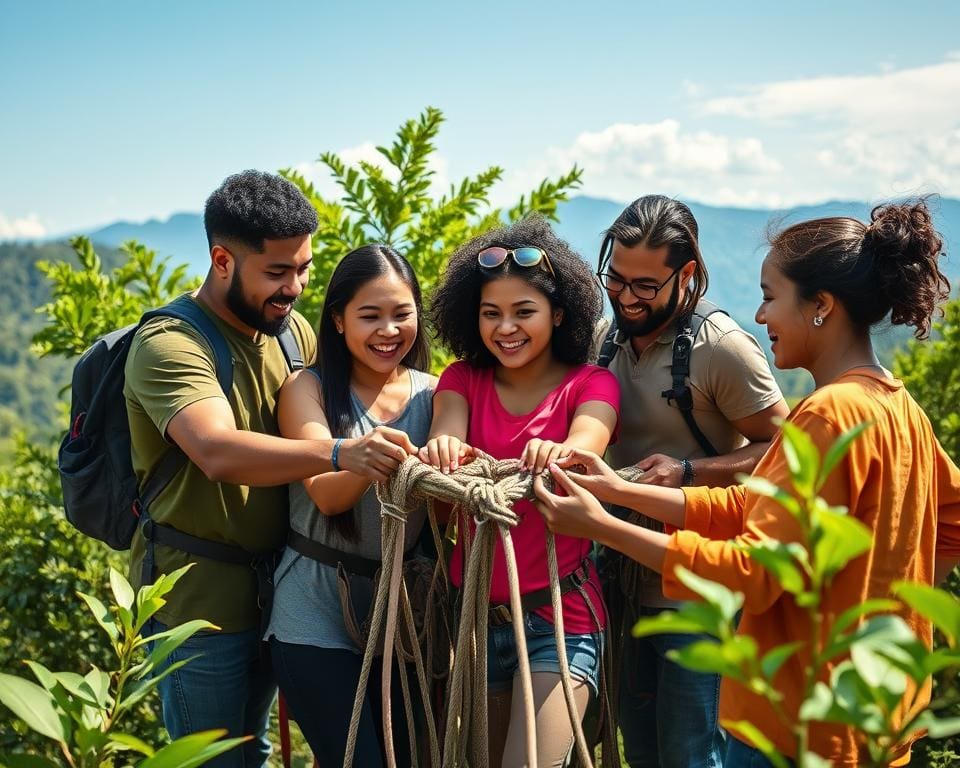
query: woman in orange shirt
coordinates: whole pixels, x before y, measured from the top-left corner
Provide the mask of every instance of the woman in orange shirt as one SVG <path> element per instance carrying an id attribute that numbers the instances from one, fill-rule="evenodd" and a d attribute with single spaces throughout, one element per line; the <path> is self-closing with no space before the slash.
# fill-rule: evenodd
<path id="1" fill-rule="evenodd" d="M 812 374 L 817 389 L 794 408 L 788 420 L 810 433 L 821 453 L 842 433 L 863 421 L 874 423 L 855 442 L 820 493 L 831 505 L 843 505 L 874 532 L 873 551 L 853 561 L 836 577 L 821 609 L 829 618 L 869 598 L 889 596 L 891 583 L 901 579 L 937 584 L 960 558 L 960 472 L 939 444 L 924 413 L 899 382 L 880 366 L 871 344 L 870 328 L 889 316 L 891 323 L 914 326 L 918 338 L 926 337 L 936 305 L 948 295 L 949 284 L 937 265 L 943 246 L 924 202 L 884 205 L 873 210 L 870 225 L 845 216 L 797 223 L 774 237 L 761 269 L 762 301 L 755 319 L 767 328 L 777 368 L 804 368 Z M 596 455 L 578 451 L 550 468 L 566 496 L 553 495 L 538 481 L 539 508 L 554 532 L 595 539 L 662 573 L 665 596 L 676 599 L 694 598 L 673 575 L 678 565 L 745 594 L 740 632 L 757 639 L 760 654 L 779 644 L 810 636 L 807 614 L 768 572 L 736 546 L 771 538 L 790 543 L 800 537 L 796 522 L 780 505 L 742 488 L 669 488 L 623 482 Z M 753 721 L 788 758 L 796 755 L 793 736 L 764 699 L 726 679 L 721 689 L 721 719 Z M 860 746 L 852 729 L 813 723 L 810 749 L 840 766 L 857 766 Z M 785 696 L 784 709 L 795 718 L 803 692 L 803 669 L 809 657 L 800 652 L 783 665 L 775 684 Z M 599 501 L 635 508 L 680 530 L 668 535 L 630 524 L 605 512 Z M 789 473 L 778 436 L 754 473 L 789 488 Z M 760 753 L 730 735 L 725 766 L 768 766 Z M 932 642 L 931 624 L 907 608 L 902 615 L 922 640 Z M 562 467 L 586 464 L 586 474 L 566 474 Z M 907 744 L 900 758 L 910 757 Z"/>

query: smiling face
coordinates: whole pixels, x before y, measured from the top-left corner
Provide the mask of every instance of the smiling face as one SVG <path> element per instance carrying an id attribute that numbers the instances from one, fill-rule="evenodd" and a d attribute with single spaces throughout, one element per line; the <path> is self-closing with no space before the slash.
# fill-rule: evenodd
<path id="1" fill-rule="evenodd" d="M 312 257 L 310 237 L 306 235 L 275 240 L 265 240 L 263 253 L 234 253 L 219 245 L 214 247 L 233 254 L 233 270 L 225 297 L 226 306 L 242 323 L 254 330 L 271 335 L 279 335 L 287 328 L 294 303 L 307 285 Z"/>
<path id="2" fill-rule="evenodd" d="M 646 336 L 660 329 L 672 320 L 695 267 L 695 262 L 690 262 L 674 274 L 675 269 L 667 264 L 669 254 L 667 245 L 652 249 L 643 244 L 628 247 L 618 241 L 614 241 L 610 262 L 606 270 L 616 278 L 626 283 L 638 282 L 653 289 L 660 288 L 652 299 L 639 299 L 626 284 L 618 291 L 607 287 L 606 291 L 617 320 L 618 328 L 628 336 L 639 337 Z"/>
<path id="3" fill-rule="evenodd" d="M 392 270 L 365 283 L 345 306 L 342 315 L 334 315 L 334 321 L 338 331 L 343 333 L 346 345 L 354 361 L 354 366 L 363 366 L 377 373 L 389 373 L 398 367 L 416 340 L 419 326 L 415 301 L 411 288 L 401 277 Z"/>
<path id="4" fill-rule="evenodd" d="M 816 311 L 815 303 L 800 298 L 796 286 L 777 266 L 773 258 L 769 255 L 764 259 L 761 269 L 761 287 L 763 299 L 755 317 L 757 323 L 766 326 L 776 367 L 780 369 L 791 369 L 800 367 L 809 369 L 816 356 L 813 321 Z"/>
<path id="5" fill-rule="evenodd" d="M 485 283 L 481 290 L 479 313 L 479 332 L 484 345 L 495 357 L 500 365 L 510 368 L 520 368 L 551 354 L 551 339 L 554 327 L 562 321 L 562 311 L 553 309 L 548 298 L 541 292 L 520 277 L 504 276 Z"/>

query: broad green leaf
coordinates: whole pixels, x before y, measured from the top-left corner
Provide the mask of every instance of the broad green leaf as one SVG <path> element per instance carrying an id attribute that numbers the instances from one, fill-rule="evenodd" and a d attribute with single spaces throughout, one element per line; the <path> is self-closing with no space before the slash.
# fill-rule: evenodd
<path id="1" fill-rule="evenodd" d="M 820 468 L 820 454 L 815 444 L 808 434 L 801 428 L 789 421 L 784 420 L 781 425 L 783 451 L 796 489 L 803 497 L 811 497 L 815 492 L 816 479 Z"/>
<path id="2" fill-rule="evenodd" d="M 110 740 L 116 744 L 120 750 L 132 750 L 149 757 L 155 754 L 154 748 L 140 739 L 130 734 L 113 732 L 109 736 Z"/>
<path id="3" fill-rule="evenodd" d="M 139 635 L 146 622 L 156 614 L 156 612 L 166 604 L 165 599 L 154 597 L 136 601 L 138 604 L 136 615 L 136 620 L 133 627 L 133 633 Z M 144 643 L 143 638 L 138 637 L 135 645 L 138 646 Z"/>
<path id="4" fill-rule="evenodd" d="M 52 692 L 59 684 L 57 680 L 56 675 L 40 663 L 32 660 L 25 660 L 25 665 L 31 670 L 38 681 L 45 689 Z"/>
<path id="5" fill-rule="evenodd" d="M 936 718 L 929 711 L 920 716 L 924 719 L 922 727 L 926 729 L 928 737 L 932 739 L 941 739 L 953 736 L 960 732 L 960 717 L 942 718 Z"/>
<path id="6" fill-rule="evenodd" d="M 802 513 L 802 509 L 797 499 L 788 492 L 765 478 L 757 476 L 740 474 L 737 481 L 748 490 L 761 496 L 773 499 L 783 507 L 795 518 L 799 518 Z"/>
<path id="7" fill-rule="evenodd" d="M 677 579 L 690 590 L 718 608 L 725 619 L 732 620 L 743 605 L 744 597 L 742 593 L 732 591 L 720 584 L 698 576 L 682 566 L 677 566 L 675 573 Z"/>
<path id="8" fill-rule="evenodd" d="M 704 622 L 680 615 L 678 611 L 664 611 L 654 616 L 642 618 L 632 627 L 632 636 L 639 637 L 668 633 L 687 634 L 712 633 L 712 622 Z"/>
<path id="9" fill-rule="evenodd" d="M 194 768 L 250 739 L 251 737 L 236 738 L 217 741 L 227 732 L 223 729 L 196 733 L 177 739 L 140 763 L 137 768 Z"/>
<path id="10" fill-rule="evenodd" d="M 135 596 L 132 588 L 126 578 L 113 568 L 111 566 L 110 571 L 110 584 L 116 603 L 123 608 L 130 609 L 134 602 Z"/>
<path id="11" fill-rule="evenodd" d="M 858 620 L 868 615 L 883 612 L 892 612 L 899 608 L 899 603 L 893 600 L 878 598 L 873 598 L 846 609 L 832 624 L 822 655 L 825 660 L 829 660 L 840 654 L 845 653 L 852 641 L 852 636 L 844 638 L 840 636 Z"/>
<path id="12" fill-rule="evenodd" d="M 131 709 L 154 690 L 164 678 L 199 657 L 199 654 L 168 665 L 162 671 L 144 679 L 138 680 L 134 685 L 127 689 L 122 701 L 118 706 L 118 710 L 127 711 Z"/>
<path id="13" fill-rule="evenodd" d="M 0 673 L 0 702 L 7 707 L 30 728 L 40 734 L 58 741 L 67 741 L 70 735 L 63 720 L 55 707 L 55 700 L 51 694 L 33 682 L 7 674 Z"/>
<path id="14" fill-rule="evenodd" d="M 928 677 L 950 667 L 960 666 L 960 649 L 952 648 L 954 649 L 938 649 L 928 654 L 924 660 L 924 671 Z"/>
<path id="15" fill-rule="evenodd" d="M 872 426 L 873 422 L 864 422 L 853 427 L 838 437 L 830 447 L 824 457 L 815 488 L 816 493 L 820 491 L 833 470 L 845 455 L 853 441 L 858 437 L 868 428 Z"/>
<path id="16" fill-rule="evenodd" d="M 119 639 L 119 631 L 110 612 L 100 600 L 93 596 L 82 593 L 78 593 L 79 597 L 87 604 L 94 616 L 97 622 L 106 632 L 112 641 L 115 642 Z"/>
<path id="17" fill-rule="evenodd" d="M 220 629 L 206 620 L 192 620 L 168 629 L 146 638 L 147 642 L 155 643 L 147 657 L 145 666 L 139 675 L 149 674 L 166 660 L 172 653 L 197 632 L 203 630 L 215 630 Z"/>
<path id="18" fill-rule="evenodd" d="M 948 592 L 926 585 L 914 582 L 898 581 L 893 584 L 891 592 L 914 610 L 932 622 L 944 635 L 951 646 L 955 646 L 960 638 L 960 601 Z"/>
<path id="19" fill-rule="evenodd" d="M 755 665 L 757 657 L 756 641 L 747 636 L 740 635 L 721 642 L 702 640 L 668 652 L 667 657 L 686 668 L 701 672 L 716 673 L 743 682 L 748 679 L 748 670 Z"/>
<path id="20" fill-rule="evenodd" d="M 783 664 L 801 648 L 806 644 L 800 640 L 775 647 L 763 656 L 760 662 L 760 666 L 763 673 L 767 679 L 772 681 Z"/>
<path id="21" fill-rule="evenodd" d="M 138 595 L 138 599 L 142 603 L 149 599 L 162 598 L 172 590 L 177 582 L 189 569 L 193 567 L 194 563 L 190 563 L 168 574 L 162 574 L 157 577 L 153 584 L 142 587 Z"/>
<path id="22" fill-rule="evenodd" d="M 791 552 L 786 545 L 778 541 L 766 540 L 759 544 L 742 548 L 755 560 L 775 577 L 784 590 L 792 594 L 797 594 L 803 592 L 806 586 L 805 578 L 795 562 Z"/>
<path id="23" fill-rule="evenodd" d="M 84 676 L 87 683 L 96 696 L 99 706 L 104 707 L 107 705 L 110 699 L 110 675 L 95 666 Z"/>
<path id="24" fill-rule="evenodd" d="M 873 541 L 871 530 L 860 521 L 855 518 L 824 509 L 819 516 L 820 534 L 814 546 L 813 568 L 824 580 L 828 580 L 852 560 L 866 552 L 871 548 Z"/>
<path id="25" fill-rule="evenodd" d="M 722 720 L 720 726 L 734 734 L 743 741 L 758 750 L 777 768 L 789 768 L 789 763 L 776 749 L 772 741 L 768 738 L 750 721 L 740 721 Z"/>
<path id="26" fill-rule="evenodd" d="M 897 698 L 902 697 L 907 687 L 907 675 L 895 665 L 890 660 L 879 648 L 869 644 L 854 643 L 850 648 L 851 659 L 857 672 L 867 685 L 875 689 L 881 687 Z"/>

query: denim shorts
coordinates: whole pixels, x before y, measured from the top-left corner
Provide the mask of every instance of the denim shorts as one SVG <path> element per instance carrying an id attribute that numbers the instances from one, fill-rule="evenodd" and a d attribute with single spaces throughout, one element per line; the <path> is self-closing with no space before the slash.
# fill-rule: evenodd
<path id="1" fill-rule="evenodd" d="M 506 690 L 512 687 L 514 677 L 519 671 L 518 655 L 514 635 L 513 623 L 488 627 L 487 660 L 487 672 L 488 688 L 491 692 Z M 602 655 L 602 633 L 565 634 L 566 654 L 571 676 L 574 680 L 588 683 L 594 694 L 598 694 Z M 554 636 L 554 625 L 535 613 L 524 613 L 525 635 L 530 668 L 531 672 L 546 672 L 561 673 Z"/>

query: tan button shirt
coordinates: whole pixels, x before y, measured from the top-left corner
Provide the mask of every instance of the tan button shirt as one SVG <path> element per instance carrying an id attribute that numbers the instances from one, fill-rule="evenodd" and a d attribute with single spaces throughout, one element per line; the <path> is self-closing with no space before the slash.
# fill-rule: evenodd
<path id="1" fill-rule="evenodd" d="M 717 312 L 705 319 L 693 345 L 688 383 L 692 391 L 694 420 L 719 453 L 726 454 L 746 444 L 747 440 L 730 422 L 750 416 L 775 404 L 782 396 L 758 342 L 725 313 Z M 671 368 L 673 343 L 678 331 L 672 326 L 637 356 L 627 336 L 617 334 L 618 350 L 609 367 L 621 385 L 621 416 L 619 441 L 608 449 L 607 458 L 614 468 L 633 464 L 657 452 L 677 458 L 699 458 L 704 454 L 675 404 L 670 404 L 660 394 L 672 386 Z M 644 583 L 642 601 L 645 606 L 668 606 L 676 604 L 663 597 L 659 577 L 653 574 Z"/>

